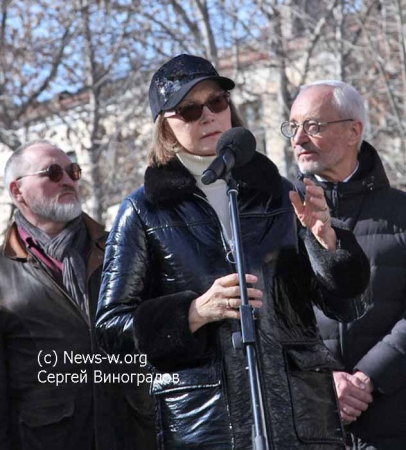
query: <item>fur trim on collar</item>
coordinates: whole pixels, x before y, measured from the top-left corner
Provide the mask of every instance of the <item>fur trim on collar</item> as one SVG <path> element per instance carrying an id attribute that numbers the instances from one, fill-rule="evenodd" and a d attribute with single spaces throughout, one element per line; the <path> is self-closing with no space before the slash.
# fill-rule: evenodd
<path id="1" fill-rule="evenodd" d="M 177 158 L 173 158 L 169 163 L 164 166 L 151 166 L 147 168 L 144 180 L 144 189 L 147 200 L 154 204 L 159 204 L 180 201 L 195 193 L 200 195 L 204 195 L 202 191 L 196 186 L 196 181 L 194 177 L 183 165 Z M 254 156 L 247 164 L 232 171 L 232 175 L 239 185 L 241 191 L 257 190 L 267 192 L 274 197 L 279 198 L 282 194 L 282 179 L 275 164 L 268 158 L 260 153 L 256 152 Z"/>

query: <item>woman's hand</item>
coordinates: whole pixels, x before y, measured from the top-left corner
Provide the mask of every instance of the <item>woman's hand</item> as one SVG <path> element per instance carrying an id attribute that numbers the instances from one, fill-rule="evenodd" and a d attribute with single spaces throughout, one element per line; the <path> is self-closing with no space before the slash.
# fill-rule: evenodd
<path id="1" fill-rule="evenodd" d="M 211 287 L 206 293 L 194 300 L 191 304 L 189 312 L 189 325 L 192 333 L 196 331 L 205 324 L 227 318 L 232 319 L 240 319 L 240 313 L 238 309 L 241 304 L 241 292 L 238 283 L 238 274 L 235 273 L 216 279 Z M 254 308 L 260 308 L 262 305 L 262 301 L 256 299 L 262 298 L 262 291 L 254 288 L 247 288 L 248 297 L 253 300 L 249 300 L 250 305 Z M 251 284 L 257 282 L 257 276 L 246 274 L 246 282 Z"/>
<path id="2" fill-rule="evenodd" d="M 321 187 L 317 186 L 309 179 L 305 178 L 304 183 L 306 188 L 305 199 L 303 204 L 297 192 L 291 191 L 289 194 L 290 199 L 296 214 L 300 222 L 311 231 L 320 244 L 325 248 L 331 251 L 336 251 L 336 234 L 334 230 L 331 226 L 331 219 L 328 207 L 325 198 L 323 189 Z"/>

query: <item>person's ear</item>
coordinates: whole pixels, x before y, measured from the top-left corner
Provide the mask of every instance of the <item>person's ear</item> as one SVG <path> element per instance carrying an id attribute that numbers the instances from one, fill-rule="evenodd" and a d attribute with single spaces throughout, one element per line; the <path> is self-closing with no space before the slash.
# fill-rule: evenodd
<path id="1" fill-rule="evenodd" d="M 24 200 L 23 194 L 22 194 L 17 181 L 11 181 L 9 187 L 9 191 L 12 197 L 16 203 L 22 203 Z"/>
<path id="2" fill-rule="evenodd" d="M 355 144 L 358 144 L 361 138 L 363 130 L 363 126 L 362 122 L 358 120 L 355 120 L 349 123 L 350 134 L 349 137 L 349 143 L 351 146 Z"/>

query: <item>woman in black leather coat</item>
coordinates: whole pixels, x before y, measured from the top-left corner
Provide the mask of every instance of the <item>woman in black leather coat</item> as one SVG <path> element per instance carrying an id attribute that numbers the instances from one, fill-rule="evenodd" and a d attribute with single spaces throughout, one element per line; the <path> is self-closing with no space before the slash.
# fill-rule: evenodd
<path id="1" fill-rule="evenodd" d="M 181 55 L 172 59 L 156 72 L 150 85 L 150 104 L 155 125 L 155 136 L 144 184 L 123 201 L 108 240 L 98 315 L 98 332 L 101 343 L 109 353 L 141 353 L 147 355 L 153 377 L 150 389 L 155 399 L 158 448 L 163 449 L 250 449 L 252 419 L 244 352 L 233 348 L 230 335 L 239 328 L 240 291 L 235 267 L 231 261 L 232 245 L 226 185 L 222 179 L 206 187 L 200 181 L 201 172 L 214 160 L 216 144 L 221 134 L 241 122 L 228 95 L 235 82 L 219 75 L 208 61 L 194 56 Z M 304 205 L 287 181 L 280 176 L 274 164 L 262 154 L 256 153 L 250 162 L 232 172 L 239 185 L 239 211 L 251 305 L 256 309 L 257 352 L 268 447 L 277 450 L 328 450 L 345 449 L 331 373 L 337 366 L 319 337 L 312 308 L 314 302 L 328 315 L 342 321 L 354 320 L 365 312 L 366 303 L 361 296 L 369 280 L 369 265 L 351 233 L 331 221 L 322 190 L 309 181 Z"/>

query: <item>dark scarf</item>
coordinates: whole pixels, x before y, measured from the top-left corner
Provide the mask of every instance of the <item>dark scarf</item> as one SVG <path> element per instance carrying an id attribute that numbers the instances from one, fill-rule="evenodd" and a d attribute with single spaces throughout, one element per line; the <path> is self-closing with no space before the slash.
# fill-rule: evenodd
<path id="1" fill-rule="evenodd" d="M 69 223 L 58 235 L 51 237 L 44 232 L 27 221 L 21 213 L 17 210 L 15 218 L 17 225 L 25 230 L 37 243 L 43 252 L 63 264 L 62 273 L 62 280 L 63 286 L 66 291 L 75 301 L 84 312 L 88 313 L 87 309 L 86 294 L 86 268 L 84 258 L 87 240 L 87 231 L 81 215 Z"/>

